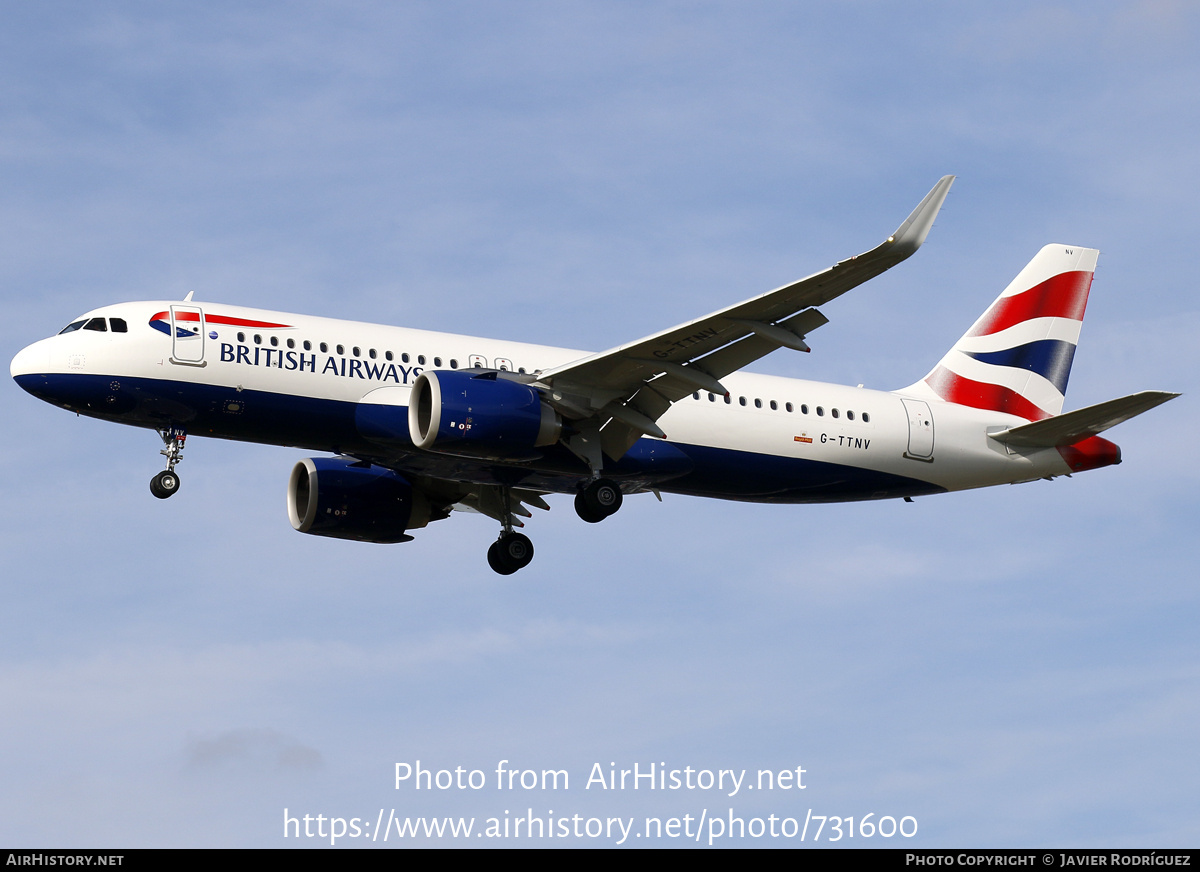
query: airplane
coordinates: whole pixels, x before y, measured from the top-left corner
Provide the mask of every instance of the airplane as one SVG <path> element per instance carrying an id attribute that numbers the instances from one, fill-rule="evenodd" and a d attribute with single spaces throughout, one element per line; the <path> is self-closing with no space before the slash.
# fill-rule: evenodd
<path id="1" fill-rule="evenodd" d="M 806 278 L 655 334 L 599 353 L 247 308 L 193 300 L 120 303 L 91 311 L 15 355 L 10 370 L 19 386 L 37 398 L 82 415 L 158 431 L 167 463 L 149 485 L 155 498 L 169 498 L 180 489 L 176 470 L 189 435 L 298 447 L 332 456 L 303 459 L 291 471 L 287 492 L 289 522 L 301 533 L 378 543 L 410 542 L 410 533 L 459 510 L 478 511 L 501 523 L 500 535 L 486 552 L 491 569 L 506 576 L 530 564 L 534 545 L 518 528 L 553 494 L 572 495 L 580 519 L 596 524 L 619 510 L 625 495 L 671 493 L 762 503 L 811 503 L 912 497 L 1066 475 L 1120 463 L 1120 448 L 1099 433 L 1179 395 L 1150 390 L 1062 414 L 1062 405 L 1099 252 L 1071 245 L 1045 245 L 923 379 L 895 391 L 882 391 L 741 372 L 745 366 L 782 347 L 808 353 L 807 337 L 829 320 L 817 308 L 900 263 L 922 246 L 955 178 L 943 176 L 895 232 L 879 245 Z"/>

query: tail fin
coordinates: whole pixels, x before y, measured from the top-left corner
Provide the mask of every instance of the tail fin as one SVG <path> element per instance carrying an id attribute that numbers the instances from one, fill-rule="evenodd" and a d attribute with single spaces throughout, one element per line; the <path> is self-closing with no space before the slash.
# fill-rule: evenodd
<path id="1" fill-rule="evenodd" d="M 1054 243 L 1043 248 L 924 379 L 900 393 L 933 394 L 940 399 L 957 404 L 1012 414 L 1034 422 L 1060 414 L 1099 251 Z"/>

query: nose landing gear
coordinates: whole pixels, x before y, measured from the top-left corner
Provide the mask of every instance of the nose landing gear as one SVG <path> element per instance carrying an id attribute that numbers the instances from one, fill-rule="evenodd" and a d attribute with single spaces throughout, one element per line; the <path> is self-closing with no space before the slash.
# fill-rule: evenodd
<path id="1" fill-rule="evenodd" d="M 164 499 L 169 497 L 179 490 L 179 477 L 173 472 L 164 470 L 155 475 L 151 480 L 150 485 L 150 489 L 153 495 L 158 498 Z"/>
<path id="2" fill-rule="evenodd" d="M 159 452 L 167 458 L 167 468 L 153 477 L 150 483 L 150 491 L 156 498 L 165 499 L 176 493 L 179 489 L 180 479 L 173 469 L 181 460 L 186 438 L 186 431 L 181 428 L 166 428 L 158 432 L 163 441 L 165 448 Z"/>

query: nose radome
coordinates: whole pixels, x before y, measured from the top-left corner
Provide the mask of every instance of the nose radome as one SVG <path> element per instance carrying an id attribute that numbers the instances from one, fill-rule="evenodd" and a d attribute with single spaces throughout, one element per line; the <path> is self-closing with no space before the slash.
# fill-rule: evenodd
<path id="1" fill-rule="evenodd" d="M 48 369 L 49 353 L 46 340 L 41 340 L 26 347 L 15 355 L 10 365 L 10 375 L 17 380 L 20 376 L 45 373 Z"/>

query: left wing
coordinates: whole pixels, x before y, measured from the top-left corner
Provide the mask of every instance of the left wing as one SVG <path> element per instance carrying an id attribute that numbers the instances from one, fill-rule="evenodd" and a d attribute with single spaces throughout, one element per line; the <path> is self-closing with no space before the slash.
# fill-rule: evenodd
<path id="1" fill-rule="evenodd" d="M 552 406 L 574 423 L 579 435 L 567 441 L 568 447 L 598 470 L 603 464 L 599 452 L 618 460 L 642 434 L 666 437 L 655 422 L 676 401 L 698 390 L 727 394 L 719 380 L 782 346 L 808 352 L 804 336 L 829 320 L 815 308 L 891 268 L 915 253 L 924 241 L 955 177 L 944 176 L 893 234 L 876 247 L 804 279 L 631 343 L 538 373 L 536 386 Z"/>

